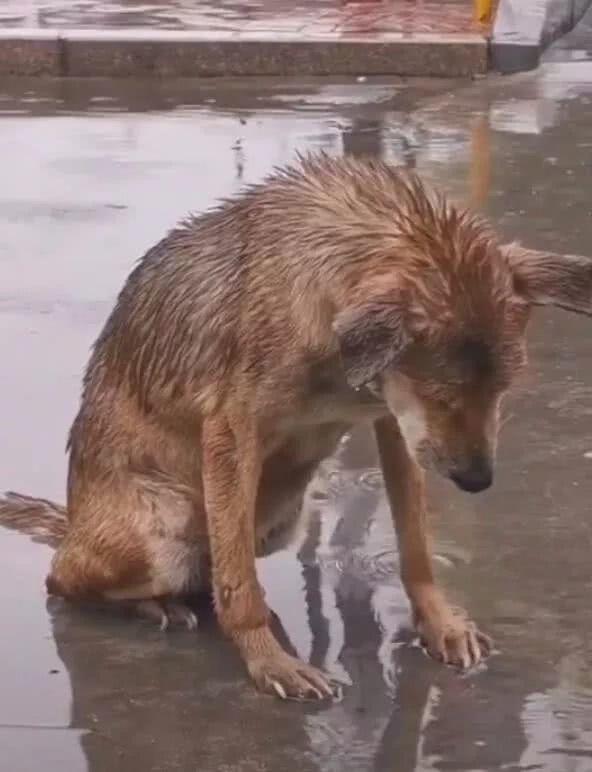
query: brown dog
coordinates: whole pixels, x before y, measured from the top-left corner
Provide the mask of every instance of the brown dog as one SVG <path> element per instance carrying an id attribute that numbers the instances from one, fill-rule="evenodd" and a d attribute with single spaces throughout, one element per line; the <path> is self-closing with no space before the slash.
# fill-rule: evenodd
<path id="1" fill-rule="evenodd" d="M 47 584 L 48 591 L 76 601 L 91 598 L 137 601 L 140 611 L 194 626 L 197 620 L 181 600 L 186 593 L 212 586 L 220 624 L 236 643 L 257 686 L 285 697 L 330 696 L 333 685 L 323 673 L 286 654 L 269 631 L 269 611 L 256 575 L 255 558 L 287 544 L 298 522 L 303 493 L 320 461 L 332 453 L 339 439 L 357 422 L 373 422 L 399 542 L 403 578 L 419 632 L 433 656 L 466 668 L 488 652 L 490 642 L 463 615 L 453 612 L 434 582 L 426 534 L 423 468 L 436 469 L 466 491 L 479 491 L 491 485 L 500 400 L 525 360 L 525 330 L 532 305 L 548 303 L 588 314 L 592 309 L 592 261 L 500 246 L 486 224 L 426 189 L 417 178 L 382 163 L 320 156 L 303 159 L 206 214 L 188 219 L 148 252 L 130 276 L 96 344 L 86 373 L 80 410 L 71 429 L 67 511 L 47 502 L 9 494 L 0 504 L 0 521 L 57 547 Z"/>

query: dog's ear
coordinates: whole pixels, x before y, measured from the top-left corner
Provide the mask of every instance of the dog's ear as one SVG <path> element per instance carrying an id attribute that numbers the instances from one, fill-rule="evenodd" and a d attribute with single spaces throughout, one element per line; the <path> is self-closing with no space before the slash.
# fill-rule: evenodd
<path id="1" fill-rule="evenodd" d="M 515 277 L 514 281 L 517 294 L 532 305 L 552 305 L 570 311 L 583 314 L 592 315 L 592 258 L 574 255 L 562 255 L 554 253 L 531 250 L 513 244 L 501 247 L 511 266 Z"/>
<path id="2" fill-rule="evenodd" d="M 391 296 L 374 298 L 365 303 L 351 307 L 338 314 L 333 325 L 338 341 L 342 361 L 348 383 L 354 388 L 358 388 L 369 382 L 382 371 L 396 364 L 411 341 L 411 337 L 406 328 L 403 310 L 398 299 Z"/>

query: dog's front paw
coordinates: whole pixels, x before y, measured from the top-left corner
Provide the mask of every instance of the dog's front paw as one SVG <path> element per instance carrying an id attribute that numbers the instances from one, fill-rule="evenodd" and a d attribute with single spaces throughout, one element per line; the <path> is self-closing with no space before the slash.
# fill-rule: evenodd
<path id="1" fill-rule="evenodd" d="M 249 672 L 260 690 L 274 695 L 284 699 L 307 700 L 322 700 L 334 698 L 339 696 L 341 689 L 330 677 L 318 669 L 299 660 L 282 651 L 261 658 L 253 659 L 247 662 Z"/>
<path id="2" fill-rule="evenodd" d="M 490 654 L 492 646 L 492 640 L 478 629 L 475 624 L 468 618 L 463 610 L 450 607 L 442 600 L 424 610 L 418 615 L 417 628 L 422 644 L 433 658 L 446 664 L 458 667 L 464 670 L 473 667 Z"/>

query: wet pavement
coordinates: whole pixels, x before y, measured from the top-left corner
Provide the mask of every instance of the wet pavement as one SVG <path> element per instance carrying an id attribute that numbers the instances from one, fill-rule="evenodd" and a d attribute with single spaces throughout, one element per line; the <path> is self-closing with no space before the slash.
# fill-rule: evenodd
<path id="1" fill-rule="evenodd" d="M 137 0 L 86 0 L 82 2 L 47 2 L 43 0 L 7 0 L 0 4 L 0 75 L 95 77 L 149 77 L 292 76 L 411 75 L 457 77 L 486 72 L 488 64 L 487 35 L 490 25 L 476 21 L 473 0 L 447 0 L 443 3 L 400 0 L 348 2 L 341 0 L 258 1 L 214 0 L 203 4 L 182 0 L 148 3 Z"/>
<path id="2" fill-rule="evenodd" d="M 208 617 L 199 633 L 160 633 L 148 623 L 47 602 L 42 583 L 51 552 L 21 536 L 0 531 L 0 685 L 0 772 L 154 772 L 163 770 L 239 772 L 428 772 L 524 771 L 589 772 L 592 767 L 592 564 L 592 321 L 556 312 L 540 312 L 530 332 L 531 365 L 508 405 L 496 481 L 492 491 L 473 498 L 436 479 L 430 483 L 437 564 L 442 584 L 495 638 L 499 651 L 481 671 L 462 677 L 429 661 L 414 644 L 408 628 L 408 608 L 397 574 L 397 554 L 371 438 L 355 433 L 324 466 L 310 492 L 311 528 L 302 546 L 259 562 L 260 576 L 291 643 L 302 656 L 354 681 L 341 703 L 326 707 L 285 704 L 254 693 L 236 656 Z M 2 353 L 0 487 L 64 500 L 64 439 L 78 400 L 81 372 L 91 344 L 134 260 L 186 211 L 202 209 L 304 149 L 376 154 L 413 167 L 458 197 L 484 209 L 507 238 L 520 238 L 529 246 L 592 254 L 592 208 L 590 196 L 592 65 L 581 55 L 554 50 L 538 73 L 477 82 L 301 81 L 142 83 L 9 81 L 0 83 L 0 154 L 5 182 L 0 191 L 0 349 Z"/>
<path id="3" fill-rule="evenodd" d="M 5 0 L 0 7 L 0 27 L 43 28 L 114 28 L 171 30 L 245 31 L 271 33 L 294 33 L 316 35 L 334 32 L 342 34 L 403 33 L 461 33 L 482 31 L 483 27 L 474 20 L 474 0 L 419 1 L 399 0 L 348 2 L 341 0 L 260 0 L 254 3 L 235 0 L 215 0 L 197 3 L 186 0 L 173 0 L 147 3 L 142 0 L 87 0 L 83 2 L 48 2 L 44 0 Z"/>

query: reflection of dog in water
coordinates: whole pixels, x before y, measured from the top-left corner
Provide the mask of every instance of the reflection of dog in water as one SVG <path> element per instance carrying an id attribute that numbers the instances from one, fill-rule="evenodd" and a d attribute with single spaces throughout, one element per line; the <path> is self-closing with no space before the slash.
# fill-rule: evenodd
<path id="1" fill-rule="evenodd" d="M 131 274 L 97 342 L 86 373 L 81 406 L 71 431 L 67 508 L 10 494 L 0 504 L 0 521 L 57 547 L 47 582 L 49 592 L 73 600 L 134 601 L 142 613 L 194 627 L 197 621 L 182 597 L 211 585 L 221 626 L 236 643 L 257 686 L 283 697 L 330 696 L 334 686 L 323 673 L 287 654 L 272 635 L 267 607 L 255 572 L 255 557 L 286 545 L 298 522 L 303 493 L 320 461 L 332 453 L 341 437 L 357 422 L 374 422 L 382 469 L 399 537 L 402 576 L 418 629 L 433 657 L 468 668 L 489 650 L 489 642 L 464 615 L 453 612 L 434 582 L 425 528 L 423 468 L 432 468 L 468 491 L 477 492 L 491 485 L 500 400 L 525 358 L 524 332 L 532 305 L 548 303 L 584 313 L 592 309 L 592 261 L 501 246 L 485 223 L 426 189 L 417 178 L 377 161 L 339 160 L 322 156 L 305 158 L 205 214 L 189 218 L 150 250 Z"/>

